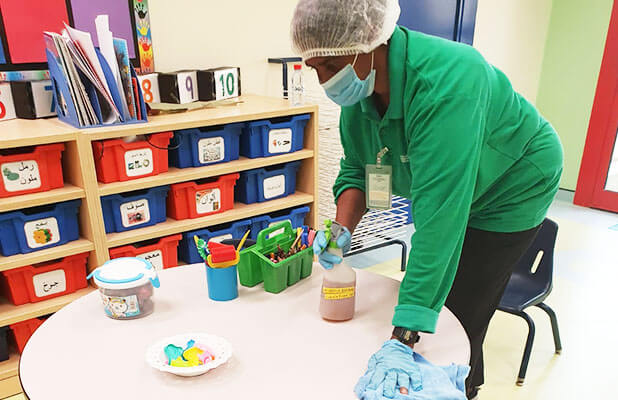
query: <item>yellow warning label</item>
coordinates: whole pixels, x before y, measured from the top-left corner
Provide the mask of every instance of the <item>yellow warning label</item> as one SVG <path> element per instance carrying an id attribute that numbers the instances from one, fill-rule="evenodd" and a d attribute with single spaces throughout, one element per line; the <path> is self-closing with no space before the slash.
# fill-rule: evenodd
<path id="1" fill-rule="evenodd" d="M 329 300 L 338 300 L 342 299 L 351 298 L 355 296 L 355 287 L 335 288 L 330 288 L 324 287 L 322 288 L 324 299 Z"/>

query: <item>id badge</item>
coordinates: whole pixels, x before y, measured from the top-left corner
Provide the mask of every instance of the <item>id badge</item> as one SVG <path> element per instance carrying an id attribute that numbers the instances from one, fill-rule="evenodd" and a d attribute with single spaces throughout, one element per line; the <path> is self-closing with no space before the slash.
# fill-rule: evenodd
<path id="1" fill-rule="evenodd" d="M 392 207 L 392 166 L 388 165 L 366 165 L 366 207 L 372 209 L 387 210 Z"/>

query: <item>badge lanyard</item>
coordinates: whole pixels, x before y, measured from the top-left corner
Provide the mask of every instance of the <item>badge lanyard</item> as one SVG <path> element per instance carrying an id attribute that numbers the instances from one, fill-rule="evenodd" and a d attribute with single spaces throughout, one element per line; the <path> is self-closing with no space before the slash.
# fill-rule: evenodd
<path id="1" fill-rule="evenodd" d="M 372 209 L 386 210 L 392 208 L 392 166 L 388 165 L 382 165 L 382 159 L 389 151 L 388 147 L 385 147 L 378 152 L 375 165 L 368 164 L 366 167 L 366 207 Z"/>

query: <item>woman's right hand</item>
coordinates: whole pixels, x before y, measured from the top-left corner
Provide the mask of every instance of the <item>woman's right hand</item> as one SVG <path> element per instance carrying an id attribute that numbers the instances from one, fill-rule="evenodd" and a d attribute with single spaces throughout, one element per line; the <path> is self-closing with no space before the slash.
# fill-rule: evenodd
<path id="1" fill-rule="evenodd" d="M 316 236 L 313 245 L 314 254 L 318 256 L 318 260 L 323 267 L 328 270 L 332 269 L 335 264 L 339 264 L 343 261 L 342 258 L 327 251 L 328 243 L 326 236 L 325 231 L 319 231 Z M 343 231 L 337 241 L 337 246 L 345 253 L 347 249 L 349 249 L 351 242 L 351 233 L 347 228 L 343 227 Z"/>

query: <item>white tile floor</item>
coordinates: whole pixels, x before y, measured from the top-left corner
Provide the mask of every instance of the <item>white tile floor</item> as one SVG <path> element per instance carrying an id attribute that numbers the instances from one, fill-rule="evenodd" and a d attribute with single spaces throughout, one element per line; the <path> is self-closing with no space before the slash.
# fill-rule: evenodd
<path id="1" fill-rule="evenodd" d="M 547 302 L 557 313 L 562 338 L 563 354 L 555 357 L 550 323 L 543 311 L 533 309 L 528 312 L 536 322 L 536 337 L 524 387 L 516 387 L 515 382 L 527 333 L 527 325 L 521 318 L 498 312 L 491 322 L 485 345 L 486 383 L 480 393 L 479 399 L 527 399 L 611 399 L 618 398 L 615 387 L 618 355 L 615 336 L 618 329 L 618 231 L 610 229 L 618 223 L 618 215 L 579 207 L 572 205 L 572 193 L 562 191 L 550 209 L 549 216 L 560 225 L 556 247 L 554 289 Z M 352 264 L 357 263 L 363 266 L 381 258 L 383 263 L 370 268 L 399 280 L 403 275 L 398 270 L 399 262 L 396 250 L 349 260 Z"/>
<path id="2" fill-rule="evenodd" d="M 554 355 L 550 324 L 545 314 L 536 310 L 529 310 L 536 323 L 537 333 L 525 385 L 517 388 L 515 382 L 527 333 L 527 325 L 520 318 L 498 312 L 491 323 L 485 346 L 486 362 L 486 383 L 480 393 L 481 400 L 542 399 L 611 399 L 618 398 L 616 389 L 618 350 L 615 337 L 618 330 L 618 231 L 609 228 L 618 224 L 618 215 L 579 207 L 572 205 L 572 193 L 561 192 L 550 209 L 549 216 L 560 225 L 556 248 L 554 290 L 547 302 L 558 314 L 564 351 L 559 357 Z M 397 248 L 388 251 L 376 252 L 351 259 L 350 263 L 358 267 L 373 265 L 373 270 L 401 280 Z M 23 400 L 20 395 L 11 400 Z"/>

